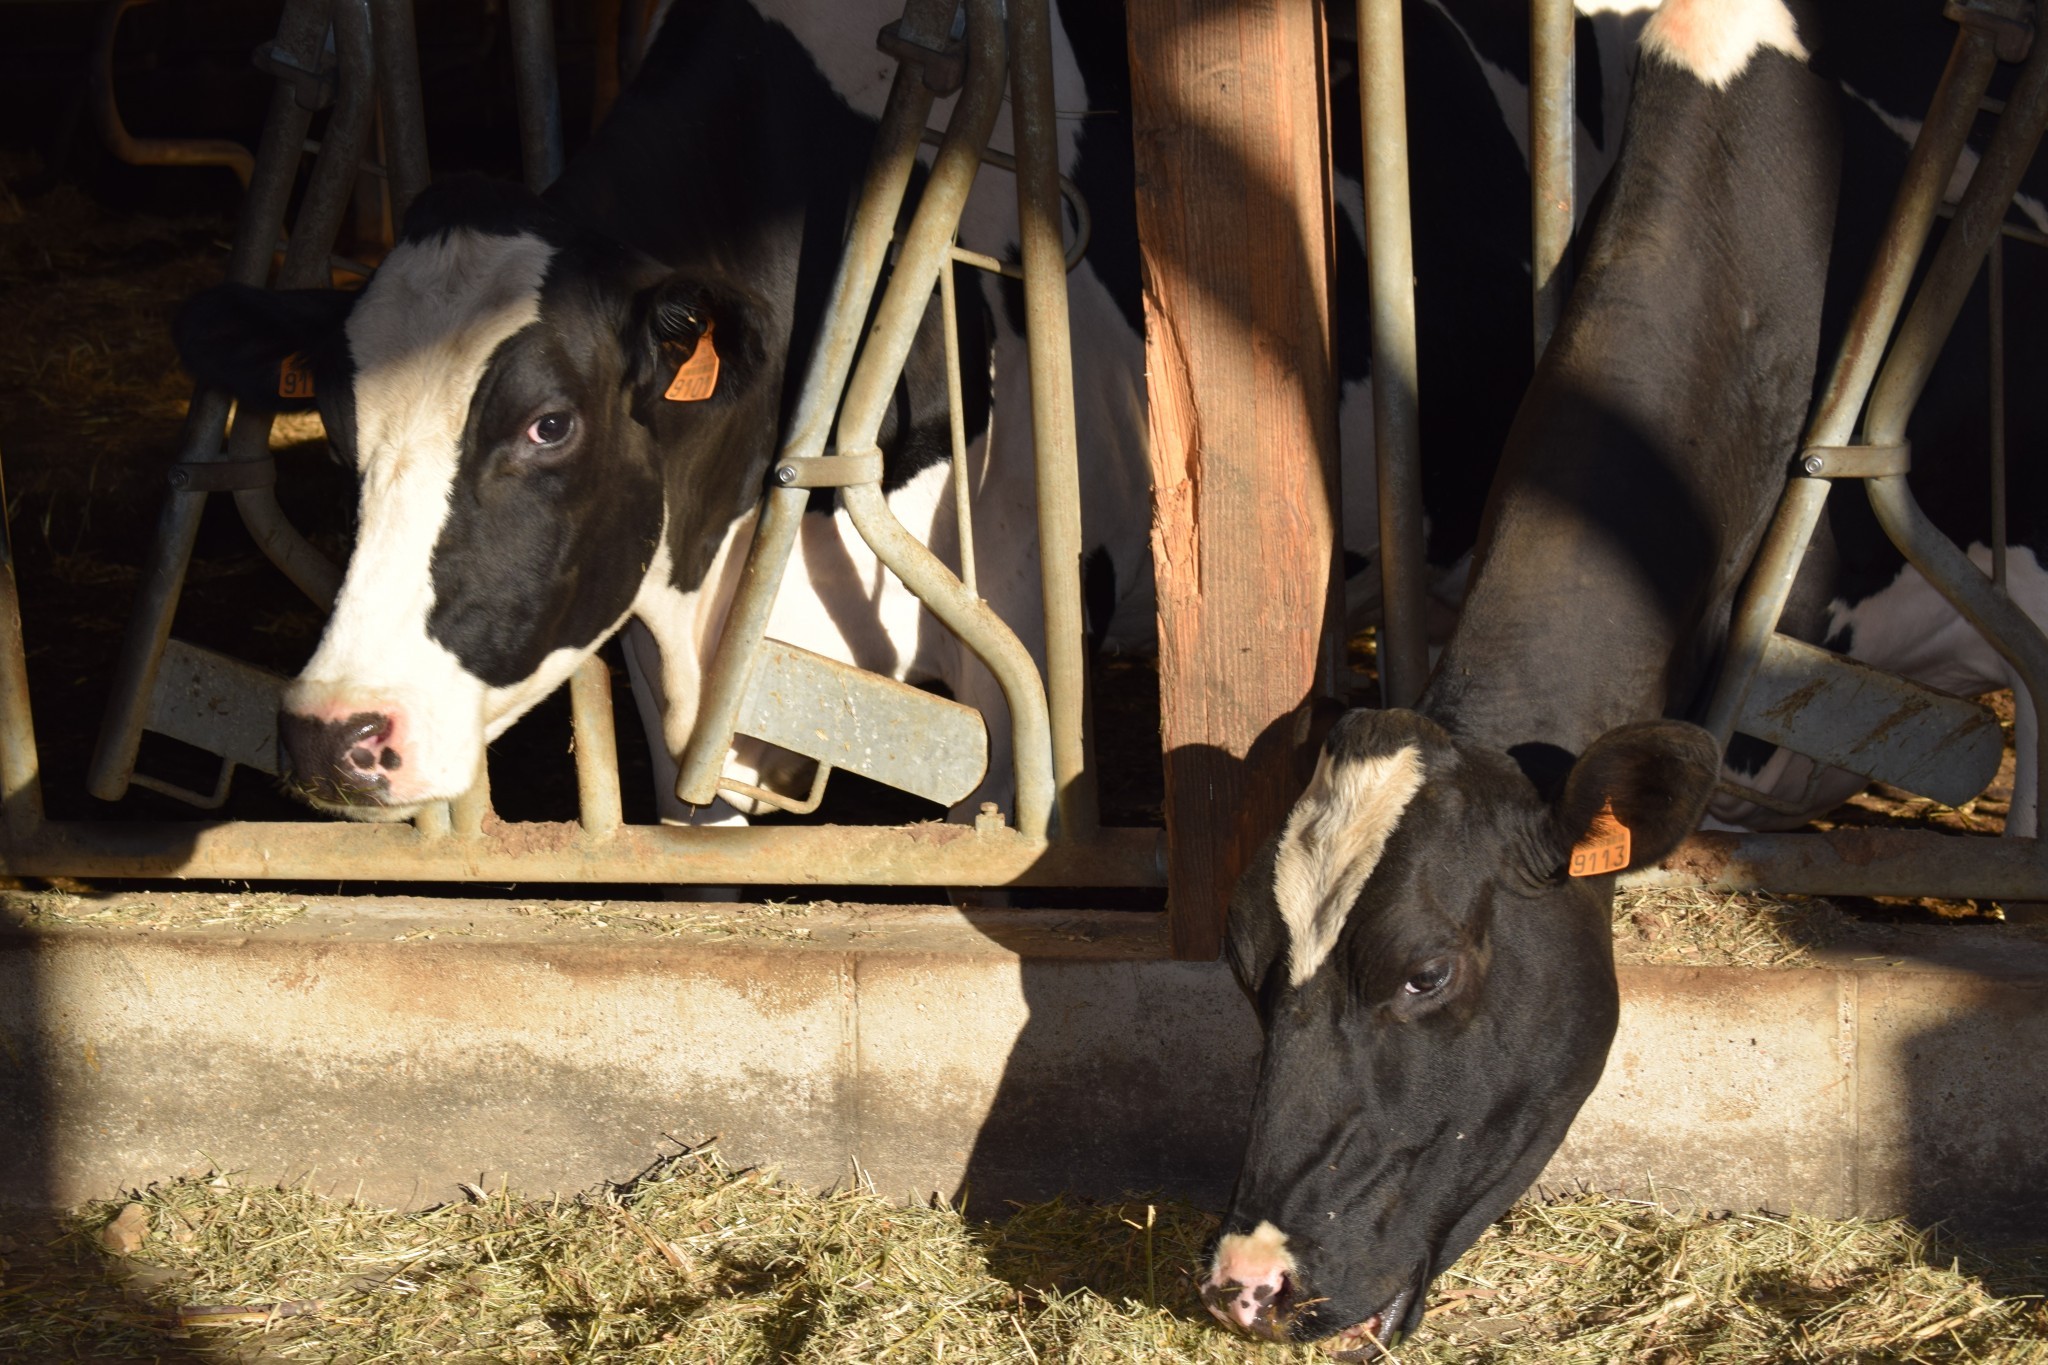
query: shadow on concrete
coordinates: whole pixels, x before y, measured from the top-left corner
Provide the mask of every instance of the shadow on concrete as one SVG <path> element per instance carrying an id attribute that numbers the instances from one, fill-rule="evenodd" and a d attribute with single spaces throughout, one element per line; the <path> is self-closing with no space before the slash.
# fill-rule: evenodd
<path id="1" fill-rule="evenodd" d="M 4 1265 L 4 1280 L 0 1280 L 0 1359 L 16 1361 L 71 1361 L 89 1365 L 216 1365 L 265 1360 L 266 1352 L 216 1346 L 180 1327 L 164 1310 L 164 1296 L 173 1291 L 177 1273 L 160 1267 L 132 1265 L 109 1256 L 98 1247 L 87 1224 L 51 1212 L 12 1210 L 0 1216 L 0 1265 Z"/>

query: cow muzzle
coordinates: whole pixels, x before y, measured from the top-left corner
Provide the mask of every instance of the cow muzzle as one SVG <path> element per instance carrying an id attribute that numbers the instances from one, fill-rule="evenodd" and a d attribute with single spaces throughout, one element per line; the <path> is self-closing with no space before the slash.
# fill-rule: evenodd
<path id="1" fill-rule="evenodd" d="M 1322 1351 L 1339 1361 L 1374 1361 L 1390 1358 L 1390 1350 L 1411 1324 L 1419 1296 L 1418 1285 L 1405 1287 L 1377 1312 L 1363 1320 L 1337 1330 L 1317 1308 L 1327 1301 L 1311 1291 L 1301 1278 L 1293 1256 L 1284 1250 L 1284 1238 L 1264 1236 L 1270 1224 L 1247 1236 L 1226 1237 L 1220 1245 L 1210 1274 L 1202 1285 L 1201 1298 L 1213 1316 L 1243 1335 L 1266 1341 L 1291 1342 L 1317 1337 Z"/>
<path id="2" fill-rule="evenodd" d="M 279 714 L 278 729 L 285 785 L 296 796 L 320 808 L 376 808 L 391 804 L 391 777 L 404 767 L 404 756 L 395 742 L 396 719 L 380 711 L 359 711 L 339 719 L 284 711 Z"/>

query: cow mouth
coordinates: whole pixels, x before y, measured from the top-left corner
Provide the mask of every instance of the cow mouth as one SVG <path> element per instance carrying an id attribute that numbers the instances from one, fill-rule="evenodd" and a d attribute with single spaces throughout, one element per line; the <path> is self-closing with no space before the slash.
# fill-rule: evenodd
<path id="1" fill-rule="evenodd" d="M 1391 1349 L 1401 1338 L 1401 1325 L 1407 1317 L 1417 1291 L 1413 1285 L 1401 1291 L 1378 1312 L 1318 1343 L 1323 1352 L 1335 1361 L 1367 1362 L 1391 1359 Z"/>

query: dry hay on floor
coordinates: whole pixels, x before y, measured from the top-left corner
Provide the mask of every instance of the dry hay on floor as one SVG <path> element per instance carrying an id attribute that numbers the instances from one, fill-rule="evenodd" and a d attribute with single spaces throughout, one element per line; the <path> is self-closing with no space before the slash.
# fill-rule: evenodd
<path id="1" fill-rule="evenodd" d="M 0 1358 L 247 1359 L 325 1361 L 862 1362 L 1312 1361 L 1314 1350 L 1251 1347 L 1212 1327 L 1195 1297 L 1195 1278 L 1216 1219 L 1180 1203 L 1064 1203 L 1025 1206 L 1002 1224 L 966 1219 L 947 1207 L 899 1206 L 864 1186 L 815 1197 L 700 1152 L 667 1161 L 635 1184 L 560 1203 L 472 1189 L 470 1201 L 406 1215 L 309 1192 L 194 1179 L 142 1192 L 150 1233 L 128 1258 L 96 1250 L 119 1204 L 84 1209 L 64 1239 L 73 1275 L 10 1273 L 0 1294 Z M 1900 1224 L 1753 1215 L 1671 1215 L 1648 1205 L 1587 1195 L 1521 1205 L 1436 1283 L 1428 1330 L 1398 1353 L 1405 1362 L 2048 1360 L 2048 1252 L 1978 1257 Z"/>
<path id="2" fill-rule="evenodd" d="M 1686 886 L 1621 888 L 1614 900 L 1613 925 L 1617 960 L 1623 963 L 1771 968 L 1812 966 L 1812 950 L 1828 947 L 1844 935 L 1847 919 L 1831 902 L 1813 897 L 1721 892 Z"/>

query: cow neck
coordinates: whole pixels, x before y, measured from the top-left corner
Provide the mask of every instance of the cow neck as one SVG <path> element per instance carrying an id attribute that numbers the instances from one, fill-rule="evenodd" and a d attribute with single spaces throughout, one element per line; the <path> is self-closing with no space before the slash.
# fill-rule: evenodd
<path id="1" fill-rule="evenodd" d="M 1836 187 L 1839 136 L 1829 88 L 1796 59 L 1768 50 L 1720 91 L 1665 63 L 1643 62 L 1629 112 L 1630 130 L 1589 239 L 1574 295 L 1512 427 L 1487 510 L 1462 618 L 1418 707 L 1462 737 L 1511 751 L 1534 744 L 1576 753 L 1616 723 L 1690 710 L 1711 668 L 1737 586 L 1774 507 L 1811 398 Z"/>

